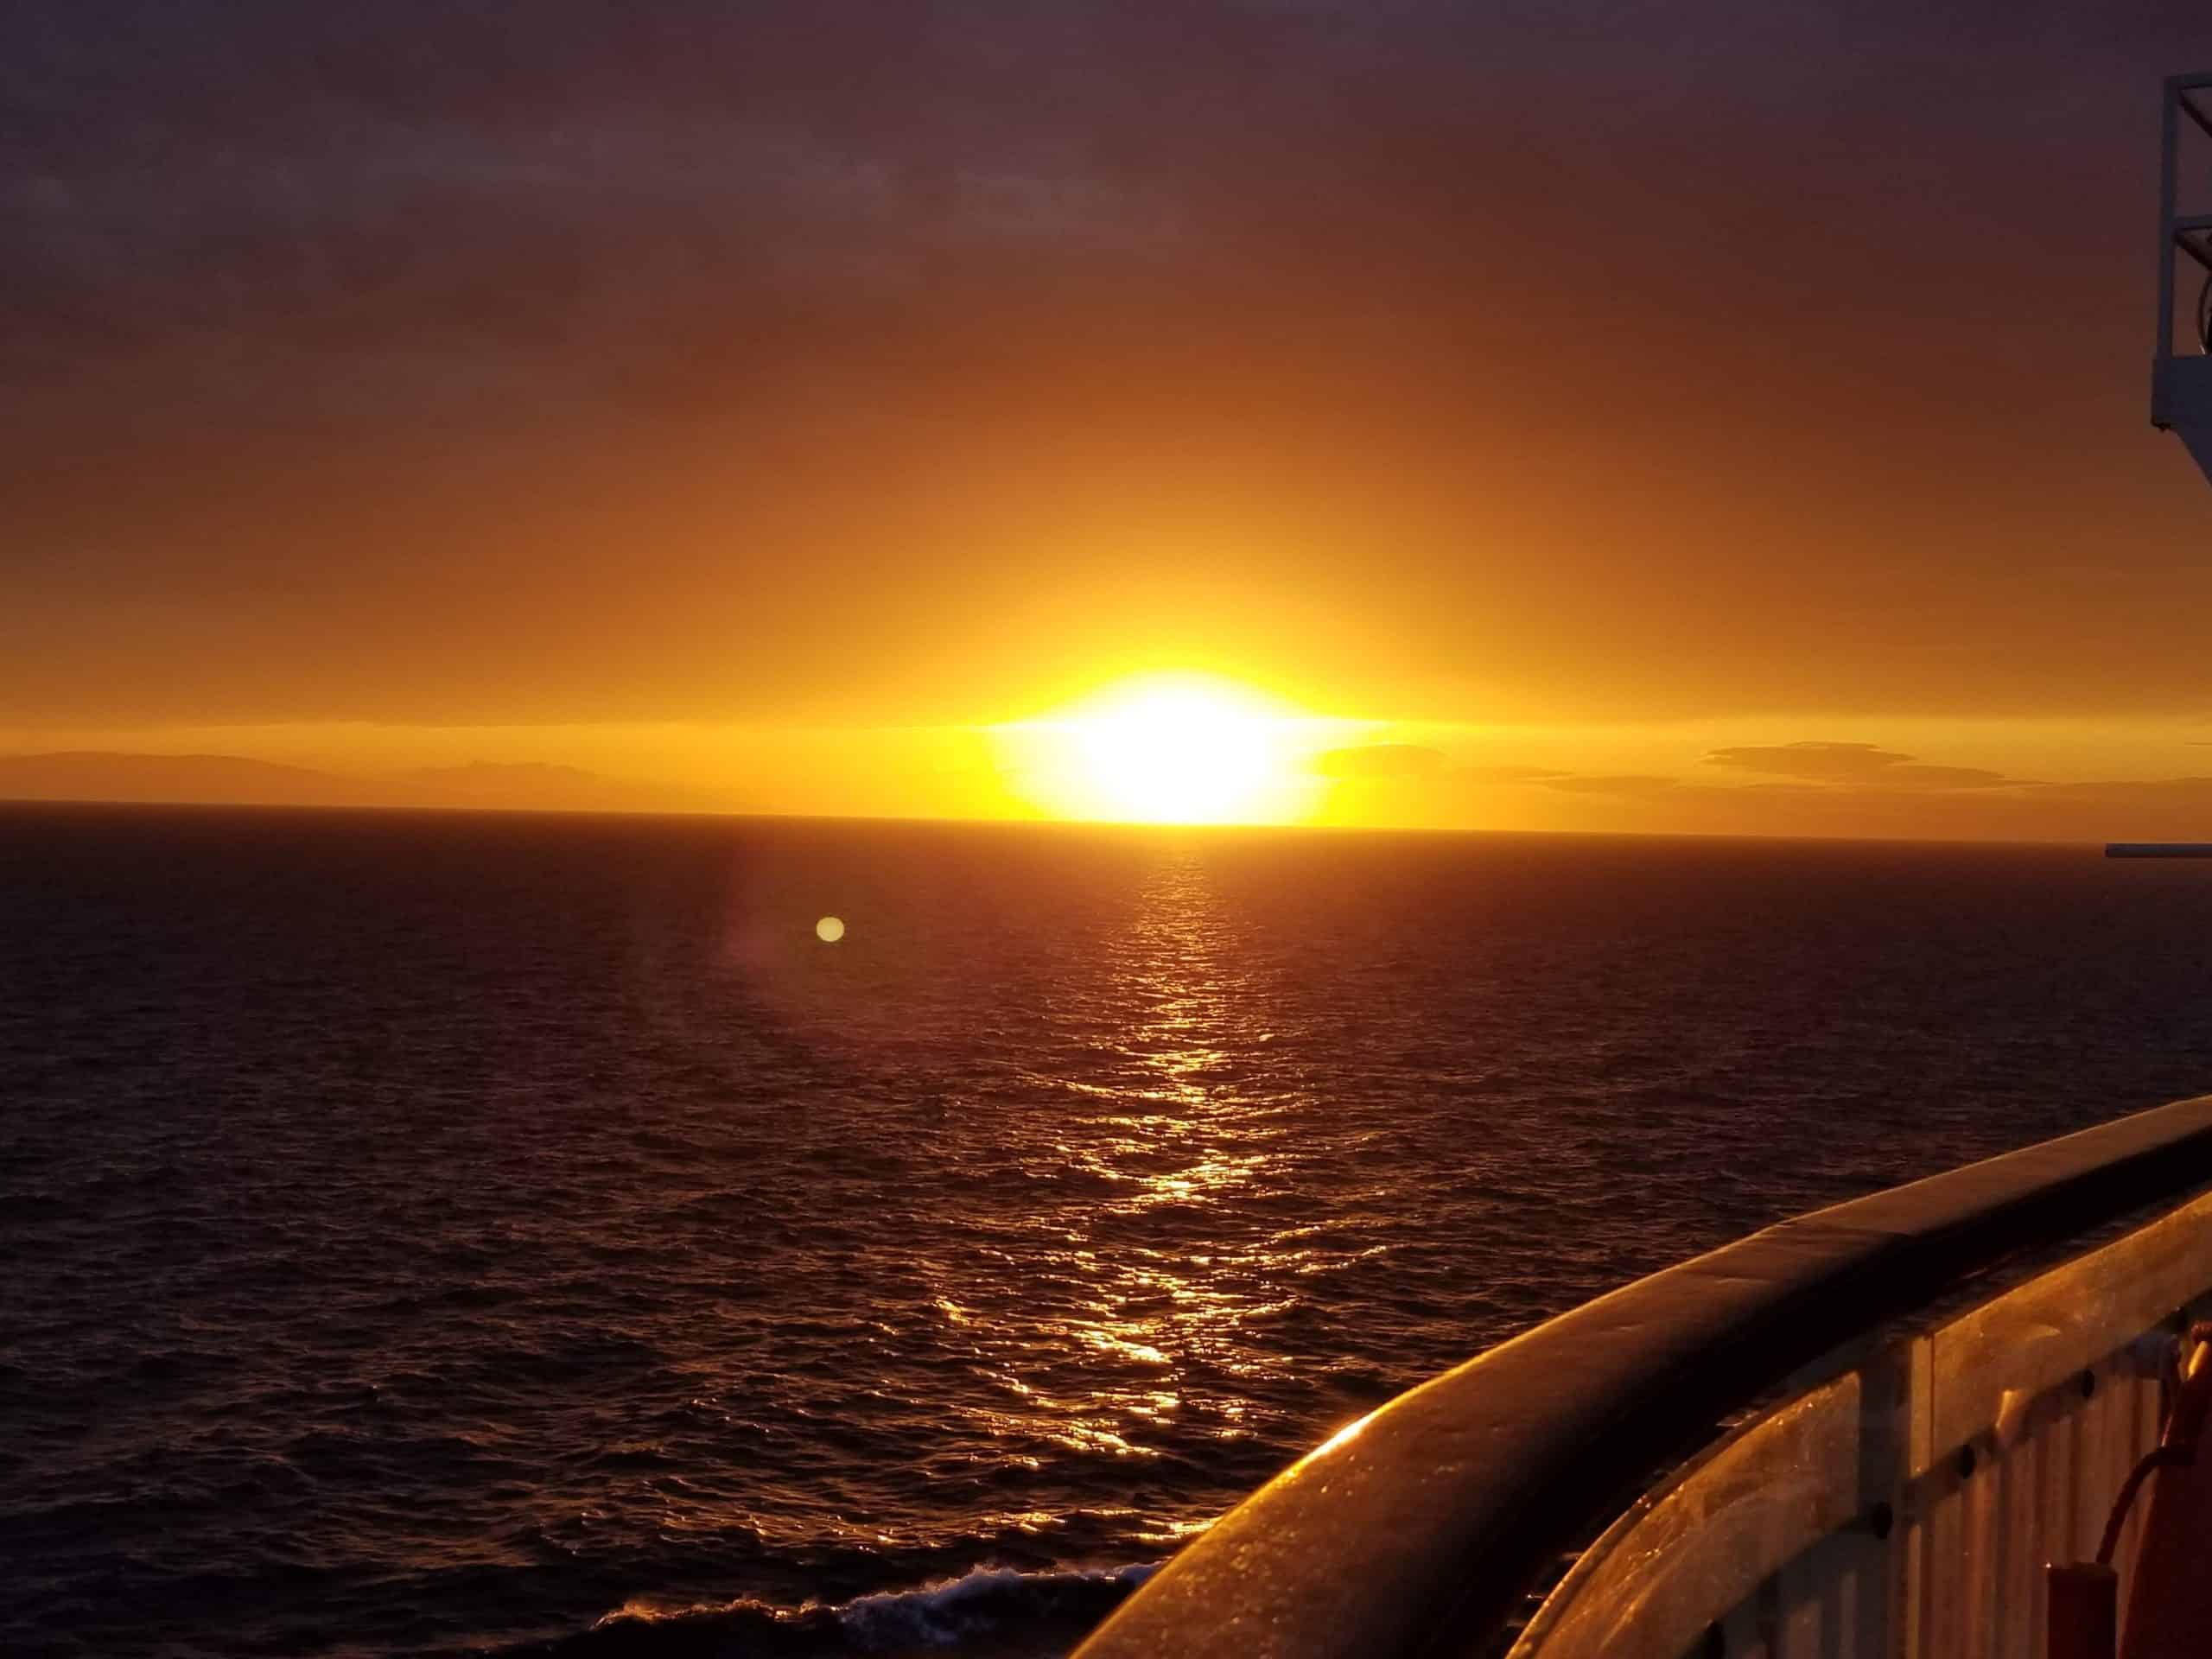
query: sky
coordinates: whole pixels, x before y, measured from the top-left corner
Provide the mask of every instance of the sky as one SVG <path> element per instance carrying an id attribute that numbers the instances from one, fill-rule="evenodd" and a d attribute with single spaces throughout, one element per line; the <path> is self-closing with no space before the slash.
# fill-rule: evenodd
<path id="1" fill-rule="evenodd" d="M 0 754 L 222 755 L 520 805 L 587 772 L 616 799 L 701 810 L 1024 817 L 1076 813 L 1037 743 L 1134 676 L 1204 676 L 1287 722 L 1264 816 L 1346 825 L 2073 839 L 2212 834 L 2212 690 L 2200 625 L 2212 601 L 2212 489 L 2146 419 L 2159 78 L 2212 65 L 2212 17 L 2184 5 L 1253 0 L 1173 5 L 401 0 L 345 11 L 264 0 L 90 0 L 0 10 Z"/>

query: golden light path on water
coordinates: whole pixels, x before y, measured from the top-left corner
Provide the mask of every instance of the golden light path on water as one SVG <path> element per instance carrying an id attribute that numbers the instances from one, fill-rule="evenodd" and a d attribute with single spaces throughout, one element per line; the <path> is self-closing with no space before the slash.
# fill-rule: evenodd
<path id="1" fill-rule="evenodd" d="M 1164 1455 L 1153 1440 L 1185 1412 L 1195 1376 L 1212 1437 L 1248 1438 L 1247 1404 L 1220 1384 L 1260 1368 L 1247 1325 L 1285 1311 L 1296 1296 L 1299 1269 L 1312 1256 L 1300 1226 L 1250 1237 L 1241 1222 L 1222 1224 L 1241 1200 L 1280 1173 L 1295 1102 L 1253 1095 L 1248 1057 L 1267 1039 L 1267 1001 L 1260 978 L 1237 957 L 1237 933 L 1196 856 L 1166 850 L 1109 957 L 1115 1020 L 1097 1023 L 1093 1037 L 1110 1047 L 1106 1081 L 1070 1082 L 1073 1092 L 1121 1109 L 1081 1120 L 1084 1135 L 1053 1140 L 1049 1154 L 1083 1172 L 1106 1196 L 1070 1216 L 1052 1271 L 1081 1289 L 1058 1307 L 1040 1306 L 1025 1340 L 1056 1351 L 1052 1392 L 1023 1379 L 1023 1356 L 1009 1354 L 999 1381 L 1018 1403 L 1012 1410 L 982 1408 L 982 1427 L 1005 1439 L 1034 1433 L 1039 1408 L 1050 1414 L 1049 1439 L 1072 1453 L 1143 1461 Z M 1163 1548 L 1204 1528 L 1208 1517 L 1160 1516 L 1149 1535 Z M 948 1319 L 971 1328 L 977 1318 L 950 1290 L 938 1300 Z"/>
<path id="2" fill-rule="evenodd" d="M 1338 1043 L 1344 1010 L 1314 991 L 1276 916 L 1308 898 L 1267 832 L 1180 827 L 976 834 L 917 829 L 908 860 L 860 862 L 823 855 L 818 830 L 753 868 L 734 891 L 728 959 L 807 1077 L 766 1143 L 788 1181 L 761 1188 L 789 1228 L 772 1248 L 781 1303 L 802 1313 L 761 1329 L 777 1376 L 736 1368 L 699 1395 L 736 1432 L 768 1434 L 774 1467 L 696 1480 L 663 1523 L 685 1535 L 734 1526 L 781 1557 L 853 1553 L 924 1563 L 959 1539 L 944 1569 L 1075 1561 L 1106 1568 L 1160 1559 L 1305 1446 L 1358 1417 L 1405 1378 L 1378 1363 L 1395 1313 L 1362 1333 L 1349 1363 L 1328 1312 L 1351 1279 L 1378 1270 L 1402 1223 L 1375 1189 L 1376 1143 L 1404 1132 L 1396 1102 L 1317 1100 L 1315 1058 Z M 825 950 L 813 925 L 828 911 L 849 924 L 842 944 Z M 899 1449 L 893 1457 L 846 1455 L 861 1445 Z"/>

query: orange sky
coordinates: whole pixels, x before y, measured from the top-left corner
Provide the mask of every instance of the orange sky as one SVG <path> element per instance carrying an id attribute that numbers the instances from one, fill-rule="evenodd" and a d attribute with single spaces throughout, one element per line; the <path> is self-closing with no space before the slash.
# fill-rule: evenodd
<path id="1" fill-rule="evenodd" d="M 1039 811 L 992 735 L 1141 671 L 1219 674 L 1325 722 L 1286 766 L 1318 782 L 1298 816 L 1421 826 L 2091 838 L 2212 833 L 2212 698 L 2197 620 L 2212 611 L 2212 491 L 2145 418 L 2158 77 L 2212 60 L 2212 22 L 2054 5 L 1961 10 L 1717 3 L 1471 17 L 1466 7 L 1194 9 L 1176 26 L 1116 9 L 973 7 L 960 29 L 855 5 L 778 34 L 702 12 L 701 34 L 609 57 L 556 6 L 480 62 L 455 43 L 435 84 L 390 81 L 442 14 L 406 4 L 336 49 L 283 9 L 223 16 L 244 124 L 150 41 L 79 42 L 108 72 L 70 79 L 5 175 L 31 297 L 2 329 L 0 756 L 87 750 L 238 755 L 373 779 L 481 762 L 587 768 L 645 800 L 754 810 L 981 815 Z M 480 772 L 472 799 L 543 804 L 543 774 Z M 35 76 L 46 35 L 0 48 Z"/>

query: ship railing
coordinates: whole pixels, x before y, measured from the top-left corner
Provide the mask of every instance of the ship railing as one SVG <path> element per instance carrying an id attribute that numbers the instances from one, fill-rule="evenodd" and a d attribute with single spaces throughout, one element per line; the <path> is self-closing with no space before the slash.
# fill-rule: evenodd
<path id="1" fill-rule="evenodd" d="M 1369 1659 L 1451 1655 L 1548 1659 L 2043 1659 L 2043 1567 L 2090 1558 L 2122 1479 L 2159 1434 L 2161 1380 L 2188 1321 L 2212 1314 L 2212 1096 L 2178 1103 L 1783 1223 L 1565 1313 L 1390 1402 L 1290 1467 L 1184 1549 L 1081 1648 L 1077 1659 Z M 2131 1517 L 2116 1554 L 2123 1601 L 2141 1520 Z"/>

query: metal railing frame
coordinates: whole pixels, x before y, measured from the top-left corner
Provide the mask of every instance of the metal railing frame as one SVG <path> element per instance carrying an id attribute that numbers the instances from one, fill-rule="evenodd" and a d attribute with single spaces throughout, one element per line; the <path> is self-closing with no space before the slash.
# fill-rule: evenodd
<path id="1" fill-rule="evenodd" d="M 2212 72 L 2169 77 L 2164 83 L 2161 122 L 2161 188 L 2158 263 L 2158 307 L 2154 339 L 2154 359 L 2162 361 L 2172 357 L 2176 257 L 2185 256 L 2212 273 L 2212 214 L 2183 215 L 2179 213 L 2181 122 L 2184 118 L 2212 138 L 2212 115 L 2190 94 L 2212 90 Z M 2154 411 L 2154 423 L 2165 425 Z"/>

